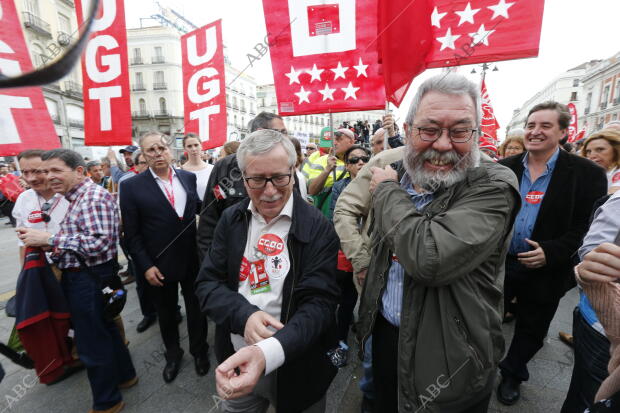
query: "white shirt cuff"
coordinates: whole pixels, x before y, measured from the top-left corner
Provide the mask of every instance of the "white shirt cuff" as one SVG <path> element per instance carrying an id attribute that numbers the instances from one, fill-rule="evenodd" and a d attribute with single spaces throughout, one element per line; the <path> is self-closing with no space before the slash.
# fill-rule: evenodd
<path id="1" fill-rule="evenodd" d="M 265 375 L 269 374 L 284 364 L 285 360 L 285 356 L 283 348 L 281 344 L 275 337 L 270 337 L 254 344 L 261 349 L 264 355 L 266 364 L 265 365 Z"/>

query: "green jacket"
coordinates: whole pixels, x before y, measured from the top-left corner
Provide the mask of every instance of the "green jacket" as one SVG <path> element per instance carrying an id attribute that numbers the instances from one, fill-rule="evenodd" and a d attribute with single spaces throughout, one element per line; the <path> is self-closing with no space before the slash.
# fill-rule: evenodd
<path id="1" fill-rule="evenodd" d="M 436 191 L 433 201 L 420 212 L 415 208 L 409 196 L 395 180 L 379 184 L 372 197 L 373 217 L 371 239 L 371 259 L 360 307 L 360 338 L 364 343 L 371 334 L 385 287 L 392 253 L 397 256 L 405 271 L 398 351 L 399 412 L 443 412 L 461 411 L 491 393 L 497 365 L 504 351 L 504 340 L 502 334 L 502 297 L 505 258 L 510 243 L 513 223 L 520 204 L 518 181 L 512 171 L 483 157 L 480 167 L 469 169 L 465 180 L 448 188 Z M 401 161 L 399 175 L 404 174 Z"/>

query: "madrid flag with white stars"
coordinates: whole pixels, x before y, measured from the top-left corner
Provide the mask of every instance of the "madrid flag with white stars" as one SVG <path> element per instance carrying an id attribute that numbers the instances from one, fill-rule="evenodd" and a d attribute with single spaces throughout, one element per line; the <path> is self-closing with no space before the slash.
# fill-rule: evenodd
<path id="1" fill-rule="evenodd" d="M 377 15 L 377 0 L 267 0 L 263 0 L 279 113 L 284 116 L 293 115 L 378 109 L 385 107 L 386 95 L 379 63 L 377 35 L 378 24 Z"/>
<path id="2" fill-rule="evenodd" d="M 430 21 L 432 28 L 433 45 L 426 59 L 428 68 L 447 67 L 521 58 L 534 57 L 538 54 L 544 4 L 544 0 L 435 0 L 431 2 L 432 12 Z"/>

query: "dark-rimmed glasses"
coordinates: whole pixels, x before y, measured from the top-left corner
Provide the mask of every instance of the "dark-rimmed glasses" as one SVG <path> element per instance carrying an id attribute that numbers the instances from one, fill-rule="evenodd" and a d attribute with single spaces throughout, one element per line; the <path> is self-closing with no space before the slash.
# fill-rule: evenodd
<path id="1" fill-rule="evenodd" d="M 266 187 L 267 182 L 271 182 L 274 187 L 284 187 L 290 184 L 292 173 L 286 174 L 276 175 L 269 178 L 265 177 L 244 177 L 244 179 L 250 189 L 262 189 Z"/>
<path id="2" fill-rule="evenodd" d="M 474 133 L 478 132 L 478 129 L 466 128 L 448 128 L 426 127 L 415 127 L 418 131 L 418 135 L 422 141 L 433 142 L 439 139 L 442 135 L 444 130 L 446 130 L 451 141 L 455 143 L 464 143 L 468 141 L 473 137 Z"/>
<path id="3" fill-rule="evenodd" d="M 364 163 L 368 163 L 370 159 L 370 157 L 368 156 L 363 156 L 359 157 L 350 157 L 347 159 L 347 163 L 350 164 L 357 164 L 361 159 Z"/>

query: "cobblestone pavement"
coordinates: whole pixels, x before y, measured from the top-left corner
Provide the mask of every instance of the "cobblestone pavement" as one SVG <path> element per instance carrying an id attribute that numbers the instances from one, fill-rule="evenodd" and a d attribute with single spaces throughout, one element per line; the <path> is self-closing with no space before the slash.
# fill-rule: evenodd
<path id="1" fill-rule="evenodd" d="M 182 345 L 186 352 L 182 369 L 176 380 L 170 384 L 164 384 L 161 374 L 164 366 L 163 349 L 157 324 L 142 334 L 136 332 L 136 325 L 141 319 L 134 283 L 129 288 L 129 300 L 123 314 L 130 349 L 140 380 L 137 386 L 123 392 L 126 404 L 125 413 L 209 413 L 218 411 L 213 371 L 216 361 L 211 353 L 212 369 L 206 377 L 198 377 L 195 373 L 192 359 L 189 355 L 185 319 L 180 326 Z M 493 394 L 490 413 L 517 412 L 538 413 L 559 412 L 570 381 L 573 359 L 572 350 L 558 340 L 558 330 L 571 331 L 572 310 L 577 302 L 577 293 L 573 289 L 562 301 L 552 324 L 545 345 L 530 364 L 530 381 L 522 386 L 522 399 L 516 406 L 508 407 L 499 404 Z M 10 412 L 29 413 L 39 412 L 52 413 L 86 413 L 91 407 L 91 397 L 85 371 L 80 372 L 57 384 L 50 386 L 37 383 L 33 370 L 25 370 L 0 357 L 7 375 L 0 385 L 0 413 Z M 328 393 L 327 412 L 359 412 L 361 399 L 358 382 L 362 369 L 356 358 L 357 346 L 352 344 L 350 363 L 338 373 Z M 12 295 L 19 268 L 15 239 L 11 227 L 3 225 L 6 219 L 0 219 L 0 308 L 4 308 L 4 302 Z M 7 342 L 15 319 L 8 318 L 2 309 L 0 313 L 0 341 Z M 505 327 L 504 333 L 508 346 L 512 333 L 513 323 Z M 214 329 L 210 322 L 208 340 L 212 344 Z"/>

